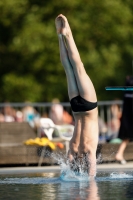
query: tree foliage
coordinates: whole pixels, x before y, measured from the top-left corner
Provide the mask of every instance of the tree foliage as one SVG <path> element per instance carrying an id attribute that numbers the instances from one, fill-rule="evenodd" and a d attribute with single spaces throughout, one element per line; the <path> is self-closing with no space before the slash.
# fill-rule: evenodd
<path id="1" fill-rule="evenodd" d="M 98 100 L 110 100 L 116 98 L 121 98 L 121 93 L 111 92 L 104 91 L 105 86 L 114 85 L 123 85 L 127 74 L 132 74 L 133 36 L 133 18 L 132 14 L 133 4 L 132 0 L 117 0 L 106 0 L 100 1 L 96 0 L 92 1 L 83 0 L 62 0 L 61 2 L 58 0 L 41 1 L 33 0 L 0 0 L 0 11 L 1 15 L 0 20 L 0 82 L 1 86 L 0 97 L 1 102 L 6 100 L 14 102 L 33 101 L 50 101 L 57 96 L 62 101 L 68 101 L 66 78 L 65 74 L 60 62 L 59 55 L 58 41 L 55 28 L 54 21 L 55 17 L 60 13 L 66 15 L 70 23 L 76 43 L 77 45 L 87 72 L 90 76 L 94 84 L 98 96 Z"/>

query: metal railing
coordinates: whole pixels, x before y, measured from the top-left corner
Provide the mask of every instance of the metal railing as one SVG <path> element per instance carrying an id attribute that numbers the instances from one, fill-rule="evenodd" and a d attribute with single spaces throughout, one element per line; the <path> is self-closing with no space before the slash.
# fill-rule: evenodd
<path id="1" fill-rule="evenodd" d="M 10 107 L 17 111 L 21 111 L 23 109 L 28 106 L 33 107 L 37 112 L 40 118 L 44 113 L 45 113 L 49 115 L 50 109 L 53 104 L 53 103 L 44 102 L 44 103 L 37 102 L 35 103 L 0 103 L 0 113 L 5 114 L 5 108 Z M 98 102 L 99 118 L 102 119 L 103 122 L 108 125 L 111 120 L 112 116 L 111 106 L 116 105 L 122 110 L 122 106 L 123 102 L 122 100 L 115 100 L 113 101 L 100 101 Z M 59 105 L 60 103 L 63 107 L 68 113 L 72 115 L 72 111 L 69 102 L 60 102 Z"/>
<path id="2" fill-rule="evenodd" d="M 15 109 L 16 110 L 21 110 L 27 106 L 31 106 L 31 107 L 35 108 L 40 115 L 40 117 L 43 113 L 44 112 L 49 113 L 49 111 L 51 107 L 54 104 L 52 103 L 46 103 L 48 102 L 41 103 L 35 102 L 37 103 L 12 103 L 8 102 L 10 103 L 0 103 L 0 112 L 3 112 L 3 108 L 7 107 L 8 106 L 9 106 Z M 113 101 L 99 101 L 98 103 L 99 115 L 104 121 L 108 121 L 110 120 L 111 112 L 110 114 L 111 110 L 110 109 L 112 105 L 117 105 L 121 107 L 122 107 L 123 101 L 121 100 L 115 100 Z M 70 114 L 72 113 L 71 109 L 70 104 L 69 102 L 61 102 L 58 104 L 61 104 L 65 110 L 67 110 Z"/>

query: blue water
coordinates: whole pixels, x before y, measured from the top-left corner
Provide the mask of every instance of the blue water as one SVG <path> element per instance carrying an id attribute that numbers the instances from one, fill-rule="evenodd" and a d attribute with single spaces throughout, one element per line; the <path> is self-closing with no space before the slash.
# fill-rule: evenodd
<path id="1" fill-rule="evenodd" d="M 73 177 L 69 175 L 64 177 L 64 174 L 54 173 L 29 174 L 5 175 L 0 175 L 0 199 L 5 200 L 17 200 L 15 199 L 24 200 L 46 200 L 44 199 L 53 200 L 81 200 L 85 199 L 86 200 L 111 200 L 109 199 L 118 200 L 124 200 L 128 199 L 133 200 L 133 172 L 129 171 L 117 171 L 113 172 L 109 171 L 109 172 L 98 171 L 96 178 L 93 180 L 89 180 L 87 176 L 86 179 L 82 177 L 82 180 L 78 178 Z"/>

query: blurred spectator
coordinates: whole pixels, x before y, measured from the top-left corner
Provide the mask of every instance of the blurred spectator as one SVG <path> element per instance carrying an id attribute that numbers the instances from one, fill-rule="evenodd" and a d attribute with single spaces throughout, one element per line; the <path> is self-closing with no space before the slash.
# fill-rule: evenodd
<path id="1" fill-rule="evenodd" d="M 103 119 L 100 117 L 98 118 L 99 132 L 99 142 L 102 143 L 106 142 L 107 128 L 107 126 Z"/>
<path id="2" fill-rule="evenodd" d="M 16 113 L 16 121 L 18 122 L 22 122 L 23 120 L 23 113 L 21 111 L 17 110 Z"/>
<path id="3" fill-rule="evenodd" d="M 10 106 L 11 105 L 7 103 L 4 107 L 3 109 L 4 121 L 7 122 L 12 122 L 16 120 L 16 110 Z"/>
<path id="4" fill-rule="evenodd" d="M 37 127 L 35 127 L 37 122 L 39 119 L 39 114 L 37 112 L 32 106 L 28 105 L 26 106 L 22 109 L 23 119 L 25 121 L 29 123 L 31 127 L 35 128 Z"/>
<path id="5" fill-rule="evenodd" d="M 111 112 L 112 118 L 115 118 L 120 119 L 122 115 L 121 107 L 117 104 L 113 104 L 111 107 Z"/>
<path id="6" fill-rule="evenodd" d="M 4 122 L 5 120 L 4 116 L 1 112 L 0 114 L 0 122 Z"/>
<path id="7" fill-rule="evenodd" d="M 121 107 L 119 105 L 115 104 L 111 106 L 111 119 L 108 124 L 108 135 L 107 142 L 109 142 L 113 139 L 118 137 L 118 134 L 120 126 L 120 119 L 122 114 Z"/>
<path id="8" fill-rule="evenodd" d="M 62 105 L 60 104 L 58 99 L 53 99 L 52 103 L 54 104 L 52 105 L 49 113 L 49 118 L 53 120 L 52 121 L 57 125 L 59 125 L 63 124 L 63 114 L 64 110 Z"/>
<path id="9" fill-rule="evenodd" d="M 65 110 L 64 109 L 62 105 L 60 103 L 58 99 L 53 99 L 52 103 L 54 104 L 52 105 L 49 113 L 49 117 L 54 123 L 54 124 L 58 125 L 67 124 L 73 124 L 73 117 Z"/>
<path id="10" fill-rule="evenodd" d="M 63 123 L 66 124 L 74 124 L 73 119 L 73 118 L 65 109 L 63 112 Z"/>
<path id="11" fill-rule="evenodd" d="M 125 164 L 126 162 L 124 158 L 124 152 L 127 145 L 130 141 L 133 141 L 133 91 L 127 91 L 124 93 L 123 106 L 123 110 L 122 112 L 121 123 L 118 138 L 122 139 L 122 143 L 121 143 L 117 153 L 116 156 L 116 160 L 120 162 L 121 164 Z M 133 86 L 133 76 L 127 76 L 126 79 L 126 86 Z"/>

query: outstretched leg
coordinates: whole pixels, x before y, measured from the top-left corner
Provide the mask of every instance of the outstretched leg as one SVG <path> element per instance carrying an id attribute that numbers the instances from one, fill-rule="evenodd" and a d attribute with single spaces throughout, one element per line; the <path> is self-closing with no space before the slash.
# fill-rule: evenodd
<path id="1" fill-rule="evenodd" d="M 79 95 L 78 87 L 77 84 L 74 73 L 72 67 L 72 66 L 69 59 L 68 52 L 66 47 L 64 35 L 63 37 L 62 32 L 62 19 L 61 17 L 57 17 L 55 21 L 59 43 L 60 57 L 60 59 L 65 71 L 67 79 L 68 91 L 69 99 L 73 99 L 72 98 Z"/>
<path id="2" fill-rule="evenodd" d="M 72 66 L 78 88 L 79 94 L 84 98 L 89 101 L 94 102 L 98 101 L 97 100 L 97 99 L 94 87 L 91 80 L 90 79 L 86 72 L 82 62 L 77 48 L 73 37 L 72 32 L 69 25 L 67 20 L 65 16 L 63 15 L 59 15 L 59 16 L 62 20 L 62 27 L 60 30 L 60 32 L 65 36 L 66 46 L 67 44 L 67 49 L 69 60 Z"/>

